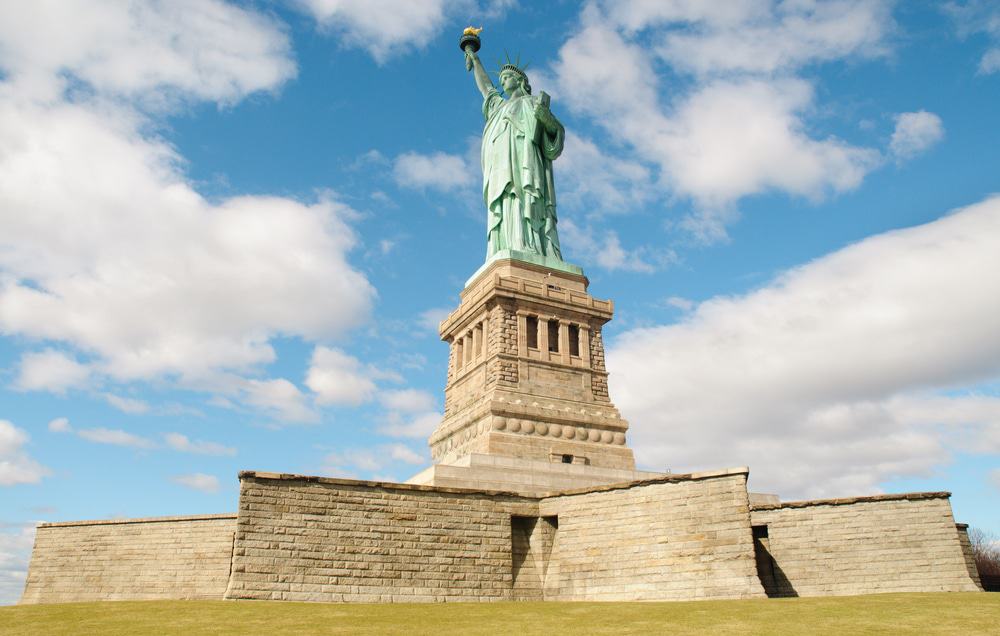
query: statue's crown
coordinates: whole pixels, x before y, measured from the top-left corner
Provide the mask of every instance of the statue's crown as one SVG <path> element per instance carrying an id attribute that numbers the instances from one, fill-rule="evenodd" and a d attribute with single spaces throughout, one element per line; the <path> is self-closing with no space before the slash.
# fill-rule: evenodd
<path id="1" fill-rule="evenodd" d="M 529 76 L 525 72 L 518 68 L 516 64 L 504 64 L 497 73 L 497 75 L 506 71 L 510 71 L 511 73 L 515 73 L 526 79 Z"/>
<path id="2" fill-rule="evenodd" d="M 498 74 L 508 71 L 515 73 L 522 77 L 527 78 L 526 73 L 520 68 L 516 65 L 512 63 L 508 63 L 501 66 L 498 72 Z"/>

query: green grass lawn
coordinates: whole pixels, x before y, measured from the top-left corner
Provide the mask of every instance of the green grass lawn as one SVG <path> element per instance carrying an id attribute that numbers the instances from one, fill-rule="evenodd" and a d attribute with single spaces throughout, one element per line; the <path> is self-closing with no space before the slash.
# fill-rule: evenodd
<path id="1" fill-rule="evenodd" d="M 496 603 L 363 605 L 272 602 L 192 601 L 142 601 L 20 606 L 0 608 L 0 634 L 41 636 L 99 634 L 108 636 L 136 634 L 302 636 L 313 634 L 508 634 L 673 634 L 1000 634 L 1000 594 L 978 593 L 927 593 L 796 599 L 654 603 Z"/>

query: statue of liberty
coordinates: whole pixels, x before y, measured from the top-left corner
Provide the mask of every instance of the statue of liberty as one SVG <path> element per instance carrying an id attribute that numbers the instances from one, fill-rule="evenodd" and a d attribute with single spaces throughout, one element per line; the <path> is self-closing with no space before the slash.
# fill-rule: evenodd
<path id="1" fill-rule="evenodd" d="M 483 114 L 486 121 L 483 134 L 481 154 L 484 200 L 488 211 L 487 228 L 487 261 L 500 252 L 519 252 L 541 256 L 543 261 L 563 262 L 556 227 L 557 219 L 552 163 L 562 153 L 565 134 L 564 128 L 549 109 L 549 96 L 543 92 L 538 96 L 533 96 L 528 78 L 523 69 L 508 60 L 499 70 L 499 83 L 507 98 L 502 97 L 491 81 L 477 54 L 479 47 L 478 29 L 466 29 L 460 45 L 465 52 L 467 70 L 473 71 L 476 83 L 483 96 Z"/>

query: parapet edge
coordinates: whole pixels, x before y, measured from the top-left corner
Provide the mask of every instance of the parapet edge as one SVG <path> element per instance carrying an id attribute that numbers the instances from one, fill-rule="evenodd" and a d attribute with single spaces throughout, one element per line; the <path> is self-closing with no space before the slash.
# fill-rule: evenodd
<path id="1" fill-rule="evenodd" d="M 670 473 L 657 477 L 592 486 L 569 490 L 553 491 L 544 494 L 539 498 L 548 498 L 560 496 L 572 496 L 607 491 L 619 490 L 663 483 L 694 481 L 740 475 L 749 476 L 749 468 L 744 466 L 716 470 L 677 474 Z"/>
<path id="2" fill-rule="evenodd" d="M 513 491 L 453 487 L 351 479 L 258 471 L 239 471 L 239 479 L 257 479 L 291 481 L 349 486 L 356 486 L 413 491 L 512 497 L 539 500 L 556 496 L 588 494 L 586 493 L 625 489 L 663 483 L 701 480 L 736 475 L 749 475 L 748 467 L 737 467 L 711 471 L 695 472 L 684 474 L 669 474 L 653 478 L 612 483 L 575 489 L 530 494 Z"/>
<path id="3" fill-rule="evenodd" d="M 264 471 L 240 471 L 238 475 L 241 481 L 245 479 L 259 479 L 289 481 L 299 481 L 324 484 L 350 486 L 359 486 L 400 490 L 449 493 L 458 494 L 478 494 L 492 496 L 500 496 L 515 497 L 525 499 L 537 499 L 538 497 L 519 493 L 511 491 L 437 486 L 378 481 L 363 480 L 269 472 Z"/>
<path id="4" fill-rule="evenodd" d="M 941 491 L 935 492 L 918 492 L 864 496 L 845 498 L 839 498 L 793 501 L 770 504 L 752 505 L 751 510 L 757 511 L 787 508 L 801 508 L 824 505 L 832 506 L 841 505 L 848 505 L 867 502 L 898 501 L 908 500 L 912 501 L 943 498 L 947 499 L 951 497 L 951 492 Z"/>
<path id="5" fill-rule="evenodd" d="M 176 522 L 181 521 L 204 521 L 224 519 L 237 519 L 237 513 L 220 513 L 212 514 L 134 518 L 91 520 L 80 520 L 60 522 L 40 522 L 36 528 L 106 525 L 115 525 L 145 523 Z"/>

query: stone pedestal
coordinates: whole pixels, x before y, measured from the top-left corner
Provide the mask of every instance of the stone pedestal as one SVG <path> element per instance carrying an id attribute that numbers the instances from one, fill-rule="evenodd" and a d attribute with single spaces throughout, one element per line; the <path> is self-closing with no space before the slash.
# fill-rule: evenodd
<path id="1" fill-rule="evenodd" d="M 461 294 L 461 305 L 440 324 L 440 336 L 451 348 L 443 419 L 428 441 L 435 464 L 455 464 L 472 453 L 631 471 L 635 468 L 633 453 L 625 444 L 628 426 L 609 398 L 601 327 L 613 317 L 613 302 L 594 298 L 587 293 L 588 280 L 583 275 L 512 259 L 498 259 L 476 274 Z"/>

